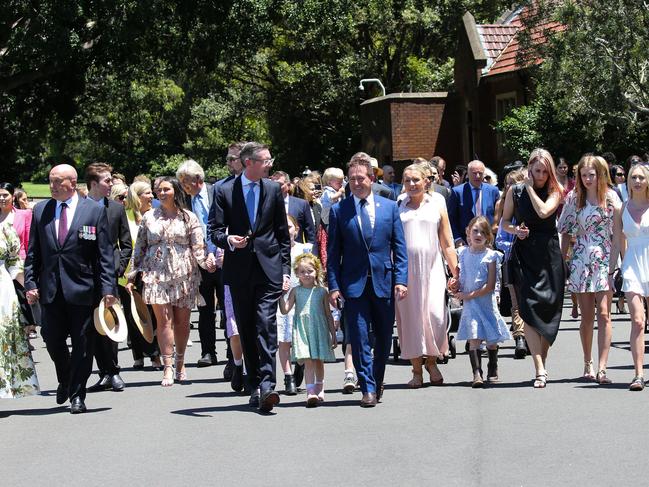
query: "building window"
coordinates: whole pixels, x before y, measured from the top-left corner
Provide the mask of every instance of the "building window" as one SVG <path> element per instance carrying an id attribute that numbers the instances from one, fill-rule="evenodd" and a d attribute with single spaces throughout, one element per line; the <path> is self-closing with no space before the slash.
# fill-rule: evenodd
<path id="1" fill-rule="evenodd" d="M 517 101 L 516 92 L 509 92 L 497 95 L 496 96 L 496 123 L 498 123 L 508 115 L 511 110 L 517 106 Z M 502 133 L 497 133 L 497 147 L 498 159 L 501 161 L 506 162 L 514 156 L 504 147 L 505 137 Z"/>

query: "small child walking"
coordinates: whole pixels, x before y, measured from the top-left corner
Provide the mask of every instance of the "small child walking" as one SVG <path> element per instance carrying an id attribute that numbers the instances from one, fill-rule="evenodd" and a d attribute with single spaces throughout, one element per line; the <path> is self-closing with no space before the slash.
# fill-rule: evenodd
<path id="1" fill-rule="evenodd" d="M 487 382 L 498 382 L 498 343 L 511 339 L 511 335 L 505 322 L 499 312 L 496 301 L 495 291 L 500 254 L 490 248 L 493 241 L 491 226 L 485 217 L 479 216 L 472 219 L 467 228 L 468 247 L 459 248 L 459 291 L 454 294 L 463 301 L 463 309 L 456 339 L 469 341 L 469 353 L 473 374 L 472 388 L 483 388 L 483 375 L 479 347 L 482 341 L 487 341 L 488 360 Z"/>
<path id="2" fill-rule="evenodd" d="M 322 269 L 319 259 L 312 254 L 301 254 L 294 260 L 294 271 L 299 281 L 299 285 L 290 290 L 288 300 L 280 299 L 280 311 L 285 315 L 295 306 L 292 335 L 292 351 L 293 359 L 305 365 L 305 379 L 307 387 L 306 407 L 314 407 L 324 400 L 324 362 L 332 362 L 336 360 L 333 351 L 337 345 L 334 322 L 329 305 L 327 289 L 322 285 Z"/>

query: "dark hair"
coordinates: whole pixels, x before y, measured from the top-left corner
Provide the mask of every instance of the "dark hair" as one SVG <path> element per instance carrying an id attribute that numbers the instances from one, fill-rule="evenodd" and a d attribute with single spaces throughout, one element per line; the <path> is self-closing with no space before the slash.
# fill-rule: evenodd
<path id="1" fill-rule="evenodd" d="M 11 183 L 7 182 L 3 182 L 1 183 L 0 184 L 0 188 L 1 190 L 5 190 L 11 194 L 13 197 L 14 193 L 14 187 Z"/>
<path id="2" fill-rule="evenodd" d="M 622 171 L 622 173 L 626 174 L 626 172 L 622 166 L 617 164 L 615 164 L 610 166 L 610 174 L 611 180 L 615 185 L 615 178 L 618 171 Z"/>
<path id="3" fill-rule="evenodd" d="M 170 176 L 163 176 L 159 178 L 158 186 L 163 182 L 167 182 L 171 184 L 174 191 L 174 203 L 177 208 L 181 210 L 187 209 L 185 194 L 177 178 Z"/>
<path id="4" fill-rule="evenodd" d="M 112 173 L 112 167 L 108 164 L 101 162 L 96 162 L 88 165 L 85 170 L 85 181 L 89 188 L 89 190 L 93 181 L 97 183 L 99 182 L 99 174 L 105 172 Z"/>
<path id="5" fill-rule="evenodd" d="M 242 164 L 245 166 L 245 161 L 248 159 L 254 159 L 257 153 L 261 152 L 263 150 L 269 149 L 269 146 L 256 142 L 247 142 L 241 149 L 239 157 Z"/>
<path id="6" fill-rule="evenodd" d="M 609 167 L 612 165 L 617 164 L 617 160 L 616 156 L 611 152 L 609 151 L 601 154 L 601 156 L 607 163 Z"/>

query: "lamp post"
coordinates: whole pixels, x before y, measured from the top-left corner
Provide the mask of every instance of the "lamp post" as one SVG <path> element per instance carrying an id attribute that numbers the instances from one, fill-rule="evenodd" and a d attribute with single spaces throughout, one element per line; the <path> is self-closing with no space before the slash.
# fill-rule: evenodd
<path id="1" fill-rule="evenodd" d="M 380 80 L 376 78 L 372 78 L 368 79 L 361 79 L 359 85 L 358 89 L 361 91 L 364 91 L 364 83 L 377 83 L 380 87 L 382 91 L 382 96 L 386 95 L 385 87 L 384 86 Z"/>

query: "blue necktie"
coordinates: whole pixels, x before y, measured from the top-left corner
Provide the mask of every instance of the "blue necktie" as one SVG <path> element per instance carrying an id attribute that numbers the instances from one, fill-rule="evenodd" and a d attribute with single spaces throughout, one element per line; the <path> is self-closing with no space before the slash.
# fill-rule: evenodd
<path id="1" fill-rule="evenodd" d="M 361 228 L 364 240 L 369 247 L 372 237 L 373 233 L 372 230 L 371 223 L 368 211 L 366 207 L 367 203 L 368 203 L 366 199 L 360 199 L 360 212 Z"/>
<path id="2" fill-rule="evenodd" d="M 207 233 L 206 230 L 206 222 L 207 218 L 205 206 L 203 205 L 202 198 L 199 192 L 194 198 L 194 212 L 198 218 L 200 224 L 203 231 L 204 238 L 206 238 Z"/>
<path id="3" fill-rule="evenodd" d="M 253 182 L 248 184 L 249 188 L 248 192 L 246 196 L 246 202 L 247 210 L 250 222 L 251 229 L 253 228 L 255 220 L 255 215 L 256 211 L 255 204 L 255 195 L 254 191 L 256 183 Z"/>

